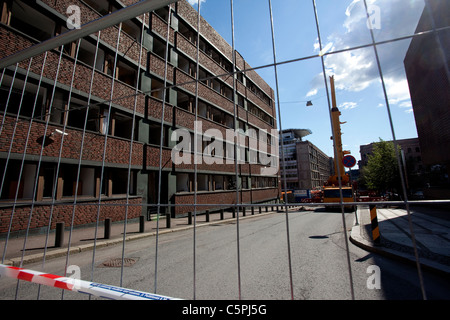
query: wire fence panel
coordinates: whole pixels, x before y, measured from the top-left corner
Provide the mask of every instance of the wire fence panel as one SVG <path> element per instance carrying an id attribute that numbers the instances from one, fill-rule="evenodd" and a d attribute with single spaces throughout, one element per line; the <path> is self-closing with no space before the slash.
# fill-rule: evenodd
<path id="1" fill-rule="evenodd" d="M 228 220 L 234 223 L 236 299 L 246 298 L 248 254 L 242 238 L 248 236 L 247 218 L 282 212 L 285 241 L 277 250 L 284 253 L 288 298 L 299 299 L 302 284 L 296 283 L 298 266 L 298 231 L 292 228 L 293 214 L 324 208 L 341 213 L 343 245 L 349 298 L 357 300 L 348 221 L 354 217 L 357 226 L 369 217 L 366 208 L 404 207 L 405 215 L 396 211 L 381 211 L 379 218 L 389 222 L 396 215 L 408 222 L 403 232 L 410 237 L 422 298 L 427 299 L 420 255 L 429 248 L 416 239 L 413 217 L 421 206 L 430 212 L 450 205 L 448 171 L 449 113 L 448 20 L 441 15 L 449 6 L 439 1 L 348 1 L 338 3 L 322 0 L 289 4 L 269 1 L 251 9 L 241 1 L 214 3 L 210 1 L 57 1 L 3 1 L 1 6 L 0 45 L 0 162 L 3 170 L 0 191 L 0 237 L 2 248 L 1 273 L 18 279 L 13 296 L 19 299 L 23 278 L 14 273 L 28 263 L 40 263 L 38 278 L 37 298 L 41 298 L 41 287 L 57 277 L 45 271 L 56 256 L 65 258 L 60 278 L 67 282 L 73 269 L 73 255 L 89 250 L 86 284 L 103 281 L 104 246 L 121 245 L 120 257 L 108 264 L 121 268 L 112 291 L 131 294 L 125 282 L 127 263 L 136 263 L 128 254 L 128 241 L 153 236 L 148 244 L 154 265 L 145 277 L 146 289 L 138 292 L 149 295 L 168 291 L 161 283 L 169 283 L 160 271 L 167 269 L 167 239 L 159 237 L 169 230 L 191 230 L 192 254 L 187 272 L 193 300 L 204 295 L 197 290 L 203 286 L 199 270 L 204 241 L 198 230 L 204 223 L 221 224 Z M 448 237 L 432 230 L 447 225 L 444 218 L 427 231 L 448 242 Z M 429 115 L 424 108 L 436 108 L 436 116 Z M 441 251 L 441 260 L 448 260 L 448 252 Z M 81 239 L 87 231 L 93 232 L 89 239 Z M 428 85 L 419 79 L 425 73 Z M 427 217 L 418 213 L 423 224 Z M 175 290 L 167 296 L 178 297 Z M 352 169 L 358 160 L 359 170 Z"/>

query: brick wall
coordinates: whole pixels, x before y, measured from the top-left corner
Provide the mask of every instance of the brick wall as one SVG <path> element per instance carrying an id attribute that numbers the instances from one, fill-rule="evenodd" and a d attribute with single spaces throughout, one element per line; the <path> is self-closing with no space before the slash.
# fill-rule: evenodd
<path id="1" fill-rule="evenodd" d="M 34 45 L 33 41 L 3 26 L 0 30 L 0 59 Z M 130 141 L 113 137 L 108 137 L 105 159 L 107 165 L 127 165 L 129 160 Z M 154 168 L 159 168 L 159 147 L 134 142 L 131 165 Z M 100 163 L 103 159 L 104 135 L 86 131 L 84 149 L 82 159 Z M 78 160 L 82 137 L 82 130 L 67 128 L 62 151 L 62 163 L 67 159 Z M 42 2 L 64 15 L 68 6 L 75 4 L 81 7 L 82 24 L 96 19 L 100 16 L 78 0 L 43 0 Z M 201 32 L 212 45 L 231 61 L 233 57 L 231 47 L 202 17 L 201 22 Z M 194 115 L 167 104 L 165 108 L 164 120 L 174 125 L 193 129 Z M 114 103 L 133 111 L 135 88 L 116 80 L 113 97 Z M 162 101 L 138 95 L 136 112 L 155 119 L 161 119 Z M 96 70 L 91 94 L 101 99 L 109 100 L 111 96 L 112 77 Z M 199 83 L 199 96 L 232 113 L 234 112 L 234 103 L 204 84 Z M 45 123 L 34 120 L 27 148 L 27 154 L 34 155 L 40 154 L 45 127 Z M 255 202 L 278 198 L 279 188 L 265 188 L 241 192 L 241 202 Z M 74 84 L 74 91 L 89 92 L 92 68 L 82 63 L 77 63 Z M 141 65 L 160 77 L 164 75 L 164 60 L 144 49 Z M 234 190 L 199 195 L 199 203 L 234 203 L 236 194 Z M 24 145 L 29 126 L 29 120 L 19 119 L 12 149 L 14 153 L 21 154 L 24 150 Z M 75 225 L 95 222 L 98 207 L 89 205 L 80 205 L 76 207 Z M 126 56 L 134 61 L 138 61 L 140 46 L 124 33 L 120 39 L 119 56 L 126 52 Z M 32 214 L 31 229 L 48 226 L 48 216 L 51 209 L 50 205 L 36 205 Z M 6 116 L 2 133 L 0 137 L 0 152 L 8 152 L 15 124 L 15 117 Z M 179 49 L 195 60 L 197 48 L 170 28 L 169 38 Z M 64 54 L 57 81 L 64 85 L 71 86 L 74 60 Z M 21 230 L 26 227 L 30 214 L 30 206 L 18 206 L 14 212 L 13 231 Z M 56 50 L 48 53 L 43 76 L 48 79 L 55 79 L 60 54 Z M 73 206 L 67 205 L 58 205 L 54 207 L 52 227 L 58 222 L 63 221 L 70 225 Z M 196 11 L 185 1 L 179 1 L 176 6 L 178 14 L 187 20 L 195 28 L 197 21 Z M 252 101 L 275 117 L 274 110 L 239 82 L 236 82 L 238 92 Z M 211 172 L 234 173 L 236 165 L 227 163 L 208 165 L 202 162 L 197 169 Z M 155 33 L 165 37 L 167 32 L 167 23 L 153 13 L 146 21 Z M 52 141 L 48 139 L 42 155 L 50 157 L 58 157 L 62 135 L 54 135 Z M 101 210 L 101 220 L 107 217 L 117 220 L 121 220 L 125 211 L 123 206 L 105 206 Z M 227 73 L 219 64 L 202 52 L 200 56 L 200 63 L 213 74 Z M 183 83 L 193 81 L 188 75 L 169 64 L 168 75 L 168 82 Z M 113 48 L 116 47 L 118 27 L 111 27 L 101 31 L 101 40 Z M 270 129 L 268 124 L 239 107 L 239 118 L 261 128 Z M 245 74 L 261 89 L 273 99 L 273 90 L 252 70 Z M 5 232 L 11 216 L 11 208 L 1 208 L 0 213 L 0 233 Z M 241 174 L 259 175 L 264 166 L 243 164 L 238 166 Z M 173 168 L 170 148 L 163 148 L 162 161 L 163 170 Z M 30 71 L 38 75 L 42 72 L 43 54 L 34 58 Z M 176 194 L 173 200 L 177 203 L 193 204 L 193 194 L 182 195 Z M 215 128 L 224 133 L 226 128 L 208 120 L 203 120 L 204 130 Z M 133 218 L 141 214 L 141 206 L 130 207 L 129 217 Z M 105 204 L 124 204 L 124 199 L 102 199 Z M 240 70 L 249 67 L 238 53 L 237 66 Z M 194 165 L 182 164 L 175 169 L 194 170 Z M 62 126 L 48 125 L 47 137 L 57 128 L 61 129 Z M 182 86 L 195 95 L 195 83 Z M 177 207 L 177 214 L 189 212 L 184 207 Z M 19 64 L 20 68 L 27 69 L 29 61 L 24 61 Z M 221 80 L 231 86 L 232 78 L 228 77 Z M 141 203 L 143 198 L 133 197 L 133 203 Z M 134 0 L 124 0 L 124 4 L 128 5 L 137 2 Z M 0 122 L 4 119 L 0 114 Z"/>
<path id="2" fill-rule="evenodd" d="M 123 164 L 128 164 L 130 151 L 130 141 L 112 137 L 108 137 L 105 160 L 106 163 Z M 85 141 L 82 160 L 88 160 L 101 162 L 103 157 L 104 143 L 104 135 L 100 134 L 86 132 Z M 64 136 L 62 152 L 62 158 L 71 159 L 78 159 L 81 146 L 83 131 L 74 129 L 67 129 L 68 136 Z M 42 145 L 42 141 L 45 131 L 45 123 L 34 121 L 31 130 L 26 152 L 27 154 L 39 156 Z M 61 129 L 61 126 L 48 125 L 46 142 L 44 147 L 43 156 L 55 157 L 59 157 L 60 148 L 63 136 L 59 134 L 55 134 L 50 140 L 48 137 L 57 128 Z M 29 128 L 29 120 L 18 119 L 17 128 L 15 135 L 11 152 L 20 154 L 24 152 L 26 138 Z M 15 117 L 6 116 L 2 133 L 0 137 L 0 152 L 8 152 L 15 124 Z M 132 165 L 141 165 L 143 157 L 143 144 L 135 141 L 133 147 Z M 0 122 L 4 119 L 0 114 Z"/>
<path id="3" fill-rule="evenodd" d="M 12 213 L 13 213 L 12 227 L 11 232 L 14 232 L 26 230 L 30 218 L 31 206 L 20 205 L 16 207 L 14 213 L 12 211 L 12 208 L 0 208 L 0 234 L 7 233 Z M 114 221 L 120 221 L 125 219 L 126 206 L 126 199 L 102 199 L 102 203 L 100 210 L 99 221 L 103 221 L 106 218 L 110 218 Z M 80 202 L 75 210 L 74 226 L 77 226 L 97 222 L 98 203 L 94 201 L 90 202 Z M 40 204 L 34 206 L 30 223 L 30 229 L 35 229 L 48 227 L 51 210 L 51 205 Z M 51 226 L 51 230 L 55 228 L 57 222 L 64 222 L 66 227 L 71 226 L 73 210 L 73 205 L 60 205 L 58 204 L 53 207 Z M 128 206 L 128 219 L 134 219 L 141 215 L 141 207 L 135 205 L 142 203 L 142 198 L 138 197 L 129 198 L 129 203 L 134 205 Z"/>
<path id="4" fill-rule="evenodd" d="M 231 205 L 236 204 L 236 190 L 230 190 L 228 191 L 223 191 L 212 193 L 197 193 L 197 204 L 214 204 Z M 248 190 L 240 192 L 239 197 L 240 203 L 250 203 L 251 201 L 255 203 L 276 199 L 278 196 L 278 188 L 265 188 L 263 189 Z M 175 207 L 175 216 L 182 216 L 194 211 L 194 193 L 188 193 L 186 194 L 178 194 L 174 195 L 174 202 L 180 205 Z M 197 212 L 203 212 L 206 210 L 213 210 L 226 209 L 226 206 L 215 206 L 203 206 L 197 207 Z M 184 203 L 187 206 L 182 206 Z"/>
<path id="5" fill-rule="evenodd" d="M 200 33 L 217 49 L 230 61 L 232 61 L 232 48 L 217 32 L 208 22 L 201 17 L 200 26 Z M 197 11 L 185 0 L 177 2 L 177 14 L 187 21 L 196 31 L 197 27 Z M 254 70 L 246 72 L 246 75 L 270 97 L 274 100 L 274 92 L 270 86 L 257 74 Z M 241 70 L 251 68 L 238 53 L 236 56 L 236 66 Z"/>

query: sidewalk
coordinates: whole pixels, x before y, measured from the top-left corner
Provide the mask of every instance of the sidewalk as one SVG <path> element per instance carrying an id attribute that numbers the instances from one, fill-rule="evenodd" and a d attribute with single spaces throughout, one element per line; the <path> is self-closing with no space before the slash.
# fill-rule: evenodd
<path id="1" fill-rule="evenodd" d="M 47 235 L 43 234 L 29 235 L 26 241 L 26 248 L 23 259 L 22 258 L 25 236 L 10 237 L 8 241 L 6 255 L 3 264 L 7 265 L 16 266 L 42 261 L 45 252 L 46 260 L 67 255 L 69 241 L 70 239 L 70 255 L 81 252 L 98 248 L 115 245 L 121 245 L 124 239 L 124 222 L 120 221 L 116 223 L 112 223 L 109 240 L 104 238 L 104 221 L 99 222 L 97 230 L 97 240 L 95 241 L 96 228 L 95 225 L 74 228 L 71 235 L 69 228 L 65 228 L 64 237 L 64 243 L 63 247 L 55 248 L 55 230 L 51 230 L 47 242 L 47 248 L 45 251 L 45 246 Z M 158 229 L 160 235 L 171 232 L 192 229 L 194 226 L 194 217 L 192 217 L 192 224 L 189 224 L 189 217 L 182 218 L 172 218 L 170 221 L 171 227 L 167 228 L 165 218 L 160 218 L 158 223 L 155 217 L 150 221 L 144 221 L 144 232 L 139 232 L 140 225 L 138 219 L 127 222 L 125 240 L 128 241 L 141 239 L 147 237 L 156 236 Z M 225 211 L 222 220 L 219 212 L 210 213 L 208 223 L 205 214 L 200 214 L 196 216 L 195 223 L 196 228 L 213 224 L 226 223 L 232 223 L 236 221 L 232 212 Z M 240 211 L 239 220 L 276 213 L 278 209 L 276 205 L 261 206 L 261 213 L 259 213 L 259 208 L 255 207 L 253 216 L 251 209 L 247 207 L 245 216 Z M 0 252 L 2 257 L 4 251 L 6 239 L 0 237 Z"/>
<path id="2" fill-rule="evenodd" d="M 369 206 L 359 206 L 357 212 L 358 224 L 356 221 L 351 231 L 350 240 L 352 243 L 368 251 L 397 259 L 415 266 L 416 260 L 410 231 L 408 215 L 406 210 L 391 207 L 383 208 L 377 208 L 377 217 L 381 241 L 378 245 L 373 242 Z M 450 213 L 441 210 L 423 207 L 410 209 L 414 235 L 420 263 L 422 268 L 450 276 Z"/>

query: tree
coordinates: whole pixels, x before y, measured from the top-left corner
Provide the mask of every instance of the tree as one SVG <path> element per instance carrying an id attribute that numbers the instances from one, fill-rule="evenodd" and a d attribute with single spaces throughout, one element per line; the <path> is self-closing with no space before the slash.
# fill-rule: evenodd
<path id="1" fill-rule="evenodd" d="M 374 190 L 384 193 L 387 191 L 399 191 L 401 187 L 398 164 L 393 142 L 389 141 L 385 141 L 380 138 L 379 142 L 374 144 L 373 150 L 372 154 L 368 156 L 368 164 L 363 170 L 363 174 L 365 182 L 368 188 Z"/>

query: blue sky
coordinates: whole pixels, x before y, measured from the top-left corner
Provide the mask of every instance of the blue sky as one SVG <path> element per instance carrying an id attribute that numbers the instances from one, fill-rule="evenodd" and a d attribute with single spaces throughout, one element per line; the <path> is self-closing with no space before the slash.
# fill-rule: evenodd
<path id="1" fill-rule="evenodd" d="M 344 150 L 350 150 L 354 158 L 360 159 L 359 146 L 383 139 L 393 140 L 386 106 L 373 47 L 324 56 L 327 77 L 334 74 L 335 80 L 337 104 L 342 114 L 340 120 L 348 122 L 342 126 Z M 282 128 L 307 128 L 313 132 L 306 138 L 327 154 L 333 157 L 329 112 L 320 58 L 313 58 L 278 66 L 278 77 Z M 272 0 L 277 62 L 317 55 L 319 50 L 312 0 Z M 322 43 L 328 52 L 372 43 L 362 0 L 316 0 Z M 272 43 L 268 0 L 234 0 L 235 48 L 253 68 L 273 63 Z M 402 40 L 377 46 L 396 135 L 396 139 L 415 138 L 417 134 L 403 63 L 410 40 Z M 424 7 L 423 0 L 368 0 L 376 41 L 383 41 L 413 34 Z M 200 10 L 203 17 L 231 44 L 231 27 L 230 0 L 202 0 Z M 275 89 L 274 67 L 257 70 L 265 81 Z M 311 100 L 314 106 L 306 107 L 306 100 Z M 197 9 L 197 0 L 188 0 Z"/>

